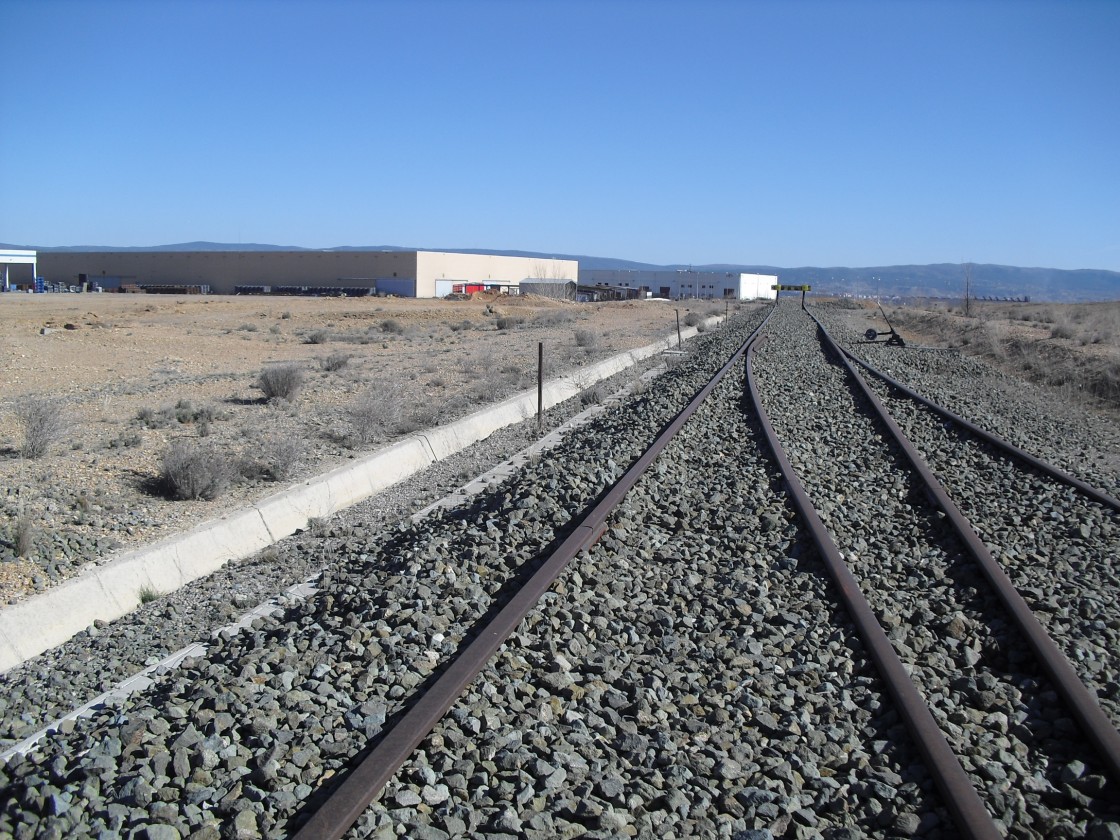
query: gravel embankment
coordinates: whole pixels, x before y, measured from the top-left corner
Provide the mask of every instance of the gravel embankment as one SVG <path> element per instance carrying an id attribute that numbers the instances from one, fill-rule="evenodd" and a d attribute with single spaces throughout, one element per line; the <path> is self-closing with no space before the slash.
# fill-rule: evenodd
<path id="1" fill-rule="evenodd" d="M 771 337 L 758 355 L 756 368 L 765 403 L 792 462 L 892 640 L 992 813 L 1017 837 L 1084 836 L 1093 831 L 1114 832 L 1119 825 L 1114 803 L 1120 800 L 1114 787 L 1084 762 L 1091 756 L 1018 636 L 1010 630 L 979 572 L 962 553 L 901 464 L 901 456 L 874 423 L 862 416 L 862 401 L 849 386 L 843 368 L 825 361 L 811 319 L 793 306 L 780 308 L 768 331 Z M 949 448 L 943 456 L 952 459 L 963 491 L 986 482 L 986 475 Z M 973 417 L 991 411 L 982 403 L 973 407 Z"/>
<path id="2" fill-rule="evenodd" d="M 1113 563 L 1120 554 L 1120 514 L 1090 500 L 1068 486 L 1027 469 L 900 394 L 873 375 L 863 378 L 876 390 L 911 441 L 915 443 L 1040 620 L 1056 640 L 1116 725 L 1120 727 L 1120 581 Z M 1037 442 L 1056 439 L 1066 432 L 1064 411 L 1056 421 L 1029 391 L 1016 397 L 1014 423 L 1001 422 L 1002 411 L 983 410 L 987 419 L 997 421 L 1001 437 Z M 943 386 L 924 377 L 922 353 L 914 351 L 885 359 L 911 385 L 915 379 L 939 392 Z M 1087 431 L 1067 441 L 1077 446 L 1100 447 L 1113 430 L 1108 423 L 1086 423 L 1083 415 L 1079 425 Z M 1116 485 L 1112 476 L 1088 463 L 1075 461 L 1066 469 L 1097 485 Z M 1047 448 L 1058 459 L 1069 461 L 1068 455 Z M 969 377 L 974 384 L 984 387 L 983 377 Z"/>
<path id="3" fill-rule="evenodd" d="M 338 771 L 460 641 L 515 568 L 538 553 L 575 510 L 610 483 L 704 379 L 745 332 L 731 329 L 698 340 L 690 361 L 665 374 L 653 388 L 572 436 L 553 452 L 466 509 L 376 533 L 355 528 L 330 540 L 316 559 L 327 562 L 318 596 L 231 638 L 212 638 L 207 654 L 160 679 L 152 689 L 78 723 L 47 743 L 30 759 L 8 764 L 1 779 L 6 791 L 0 830 L 20 836 L 96 836 L 103 831 L 142 836 L 217 836 L 219 823 L 229 836 L 283 836 L 287 822 L 313 790 Z"/>

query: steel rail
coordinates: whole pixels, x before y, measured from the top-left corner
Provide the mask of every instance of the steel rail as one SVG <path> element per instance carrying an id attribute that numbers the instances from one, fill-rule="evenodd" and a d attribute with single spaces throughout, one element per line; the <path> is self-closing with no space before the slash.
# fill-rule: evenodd
<path id="1" fill-rule="evenodd" d="M 1092 691 L 1084 684 L 1067 658 L 1043 627 L 1002 568 L 995 560 L 968 520 L 952 500 L 921 455 L 898 426 L 873 390 L 867 384 L 821 324 L 811 315 L 827 345 L 843 363 L 932 495 L 938 507 L 942 510 L 994 589 L 998 597 L 1035 653 L 1055 688 L 1065 701 L 1087 740 L 1098 753 L 1106 770 L 1113 780 L 1120 785 L 1120 733 L 1102 709 Z"/>
<path id="2" fill-rule="evenodd" d="M 1120 500 L 1100 490 L 1023 450 L 1001 437 L 976 425 L 917 392 L 852 353 L 841 346 L 842 355 L 855 362 L 886 383 L 950 421 L 999 449 L 1017 458 L 1028 465 L 1059 481 L 1075 488 L 1093 500 L 1120 513 Z"/>
<path id="3" fill-rule="evenodd" d="M 662 431 L 616 483 L 579 517 L 579 523 L 552 553 L 541 559 L 537 569 L 486 626 L 482 627 L 464 649 L 459 651 L 436 681 L 421 695 L 297 832 L 292 840 L 338 840 L 349 829 L 468 687 L 572 560 L 598 540 L 605 528 L 606 519 L 652 463 L 735 364 L 772 315 L 772 311 L 724 365 Z"/>
<path id="4" fill-rule="evenodd" d="M 839 595 L 840 600 L 853 622 L 945 801 L 962 836 L 976 840 L 995 840 L 1002 836 L 940 728 L 904 666 L 802 485 L 777 436 L 762 404 L 752 366 L 755 346 L 760 345 L 761 340 L 747 350 L 746 371 L 749 394 L 770 448 L 778 464 L 793 502 L 805 523 Z"/>

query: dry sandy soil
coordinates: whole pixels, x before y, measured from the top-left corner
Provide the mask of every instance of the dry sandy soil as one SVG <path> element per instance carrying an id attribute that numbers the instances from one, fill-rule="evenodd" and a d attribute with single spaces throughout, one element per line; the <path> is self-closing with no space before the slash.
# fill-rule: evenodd
<path id="1" fill-rule="evenodd" d="M 470 301 L 90 294 L 80 295 L 0 295 L 0 552 L 0 604 L 73 574 L 82 563 L 164 536 L 276 491 L 281 484 L 318 473 L 408 430 L 445 422 L 514 391 L 535 386 L 538 342 L 544 341 L 550 373 L 564 372 L 619 351 L 642 346 L 675 330 L 674 306 L 686 317 L 688 305 L 651 302 L 578 304 L 534 298 L 495 297 Z M 238 468 L 238 479 L 214 501 L 169 499 L 159 481 L 162 454 L 176 441 L 215 447 Z M 20 458 L 21 435 L 14 412 L 19 399 L 28 395 L 56 398 L 69 424 L 42 458 Z M 257 383 L 262 369 L 279 364 L 297 364 L 305 383 L 294 401 L 266 400 Z M 362 404 L 391 427 L 362 442 L 354 440 L 353 408 Z M 28 558 L 16 559 L 20 524 L 33 530 L 21 543 Z M 723 304 L 698 304 L 693 312 L 723 314 Z"/>

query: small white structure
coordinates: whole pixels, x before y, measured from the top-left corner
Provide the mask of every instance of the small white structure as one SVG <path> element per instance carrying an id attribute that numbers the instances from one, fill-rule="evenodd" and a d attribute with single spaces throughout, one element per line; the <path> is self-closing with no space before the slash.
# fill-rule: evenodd
<path id="1" fill-rule="evenodd" d="M 0 265 L 2 265 L 2 284 L 0 288 L 3 292 L 10 291 L 11 283 L 9 269 L 12 265 L 31 265 L 30 283 L 33 287 L 37 272 L 37 252 L 33 250 L 0 249 Z"/>
<path id="2" fill-rule="evenodd" d="M 650 297 L 674 299 L 707 299 L 730 300 L 774 299 L 777 293 L 772 287 L 778 284 L 778 276 L 769 275 L 719 271 L 676 270 L 579 269 L 579 285 L 594 286 L 601 285 L 642 290 Z"/>

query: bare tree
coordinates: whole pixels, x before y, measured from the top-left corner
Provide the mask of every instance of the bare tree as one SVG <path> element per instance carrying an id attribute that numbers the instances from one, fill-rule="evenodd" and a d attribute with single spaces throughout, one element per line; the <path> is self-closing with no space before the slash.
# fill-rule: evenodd
<path id="1" fill-rule="evenodd" d="M 532 278 L 537 280 L 558 282 L 573 279 L 568 276 L 568 267 L 558 260 L 553 259 L 534 261 L 531 268 Z"/>

